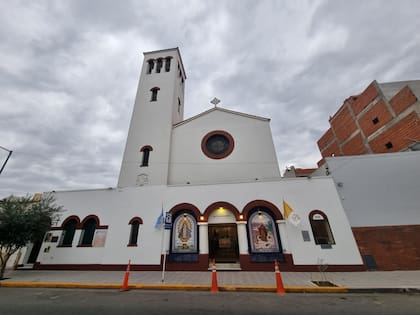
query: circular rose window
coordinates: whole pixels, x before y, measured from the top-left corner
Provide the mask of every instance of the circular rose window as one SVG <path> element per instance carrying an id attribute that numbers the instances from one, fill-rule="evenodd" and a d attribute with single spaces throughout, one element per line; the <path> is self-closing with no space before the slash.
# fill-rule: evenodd
<path id="1" fill-rule="evenodd" d="M 228 133 L 224 131 L 212 131 L 206 135 L 203 139 L 201 144 L 203 153 L 208 157 L 214 159 L 219 159 L 227 157 L 233 150 L 234 146 L 234 141 L 232 136 Z"/>

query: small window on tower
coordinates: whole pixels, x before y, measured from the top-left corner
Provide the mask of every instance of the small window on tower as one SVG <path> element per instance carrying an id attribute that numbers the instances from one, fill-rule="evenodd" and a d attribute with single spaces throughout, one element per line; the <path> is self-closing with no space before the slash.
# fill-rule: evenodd
<path id="1" fill-rule="evenodd" d="M 160 73 L 161 71 L 161 70 L 163 63 L 162 58 L 158 58 L 160 59 L 157 59 L 156 72 L 156 73 Z"/>
<path id="2" fill-rule="evenodd" d="M 181 102 L 179 97 L 178 99 L 178 113 L 180 113 L 181 109 Z"/>
<path id="3" fill-rule="evenodd" d="M 150 146 L 149 145 L 142 147 L 140 150 L 140 152 L 143 152 L 142 163 L 140 166 L 143 167 L 147 167 L 149 163 L 150 151 L 153 151 L 153 148 Z"/>
<path id="4" fill-rule="evenodd" d="M 373 124 L 377 124 L 379 121 L 378 117 L 375 117 L 372 121 Z"/>
<path id="5" fill-rule="evenodd" d="M 150 90 L 151 92 L 151 101 L 157 101 L 157 98 L 158 92 L 160 89 L 159 87 L 155 87 Z"/>
<path id="6" fill-rule="evenodd" d="M 393 148 L 393 146 L 392 142 L 387 142 L 385 145 L 386 148 L 389 149 Z"/>
<path id="7" fill-rule="evenodd" d="M 154 67 L 154 61 L 155 60 L 152 59 L 148 60 L 148 65 L 147 74 L 151 74 Z"/>
<path id="8" fill-rule="evenodd" d="M 171 58 L 173 57 L 166 57 L 165 60 L 165 71 L 168 72 L 170 71 L 171 62 Z"/>
<path id="9" fill-rule="evenodd" d="M 150 155 L 150 151 L 149 149 L 145 149 L 143 152 L 143 155 L 142 162 L 141 166 L 148 166 L 149 157 Z"/>

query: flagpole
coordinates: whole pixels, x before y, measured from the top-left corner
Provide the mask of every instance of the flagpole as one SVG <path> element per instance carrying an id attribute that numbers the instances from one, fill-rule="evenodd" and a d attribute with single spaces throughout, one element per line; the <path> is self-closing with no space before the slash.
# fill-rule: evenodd
<path id="1" fill-rule="evenodd" d="M 161 281 L 162 283 L 165 281 L 165 277 L 166 261 L 166 255 L 167 253 L 166 246 L 164 246 L 163 262 L 162 275 Z M 166 229 L 164 227 L 163 232 L 163 239 L 165 239 L 165 233 Z"/>
<path id="2" fill-rule="evenodd" d="M 161 255 L 163 250 L 163 258 L 162 269 L 162 273 L 161 282 L 163 283 L 165 279 L 166 258 L 166 254 L 165 231 L 165 227 L 163 226 L 161 246 Z M 163 219 L 161 223 L 161 229 L 164 224 L 165 219 Z M 162 208 L 161 213 L 163 216 L 163 201 L 162 204 Z"/>

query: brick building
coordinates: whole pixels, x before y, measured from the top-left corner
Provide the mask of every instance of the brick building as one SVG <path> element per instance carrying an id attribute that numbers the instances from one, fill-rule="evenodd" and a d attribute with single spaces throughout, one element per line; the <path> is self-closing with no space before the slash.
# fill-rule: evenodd
<path id="1" fill-rule="evenodd" d="M 406 81 L 386 83 L 379 83 L 374 81 L 360 94 L 347 98 L 337 112 L 329 119 L 330 127 L 317 142 L 322 157 L 317 166 L 323 165 L 325 157 L 384 153 L 404 151 L 408 150 L 411 146 L 420 141 L 420 124 L 419 120 L 420 106 L 420 80 Z"/>
<path id="2" fill-rule="evenodd" d="M 420 199 L 419 195 L 420 179 L 420 122 L 419 118 L 420 108 L 420 80 L 385 83 L 372 82 L 361 94 L 347 98 L 337 112 L 329 119 L 330 127 L 317 142 L 322 158 L 318 163 L 319 169 L 310 175 L 312 177 L 329 175 L 333 178 L 343 206 L 349 220 L 361 254 L 368 269 L 389 270 L 397 270 L 420 269 L 420 243 L 417 236 L 420 232 Z"/>

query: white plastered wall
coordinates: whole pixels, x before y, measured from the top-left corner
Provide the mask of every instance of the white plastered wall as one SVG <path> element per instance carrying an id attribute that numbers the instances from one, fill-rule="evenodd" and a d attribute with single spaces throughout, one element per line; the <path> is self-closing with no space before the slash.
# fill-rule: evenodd
<path id="1" fill-rule="evenodd" d="M 278 165 L 270 128 L 269 121 L 256 118 L 247 117 L 216 110 L 177 126 L 173 129 L 171 149 L 171 157 L 168 181 L 170 185 L 191 183 L 192 184 L 242 181 L 247 180 L 261 180 L 280 177 Z M 201 148 L 201 141 L 210 131 L 221 130 L 229 133 L 234 139 L 234 149 L 230 155 L 222 159 L 211 159 L 204 154 Z"/>
<path id="2" fill-rule="evenodd" d="M 158 265 L 160 262 L 162 230 L 155 229 L 154 225 L 163 205 L 165 211 L 178 204 L 187 202 L 193 204 L 203 213 L 210 204 L 220 201 L 231 203 L 241 212 L 248 203 L 255 200 L 265 200 L 275 204 L 283 213 L 282 200 L 286 200 L 302 218 L 301 226 L 295 227 L 286 222 L 286 234 L 289 252 L 293 254 L 295 265 L 317 264 L 320 259 L 329 264 L 362 264 L 360 255 L 331 178 L 318 178 L 316 179 L 292 179 L 275 181 L 216 185 L 150 186 L 105 190 L 66 192 L 56 192 L 57 203 L 64 205 L 67 210 L 63 213 L 62 220 L 71 215 L 77 215 L 81 220 L 88 215 L 95 214 L 100 218 L 100 224 L 109 226 L 105 247 L 76 247 L 81 233 L 75 235 L 73 247 L 56 248 L 57 243 L 44 243 L 38 259 L 43 264 L 126 264 L 129 258 L 133 264 L 145 264 Z M 323 249 L 314 243 L 308 217 L 309 212 L 316 209 L 322 211 L 327 215 L 336 243 L 331 249 Z M 135 215 L 143 218 L 143 223 L 140 227 L 138 247 L 127 247 L 130 230 L 128 223 Z M 309 231 L 311 242 L 303 242 L 302 230 Z M 169 232 L 166 237 L 166 248 L 169 248 Z M 50 246 L 49 252 L 43 252 L 46 246 Z M 56 235 L 60 235 L 62 231 L 53 231 Z"/>
<path id="3" fill-rule="evenodd" d="M 420 151 L 405 152 L 326 158 L 330 174 L 334 180 L 342 203 L 351 225 L 355 227 L 368 226 L 386 226 L 420 224 Z"/>

